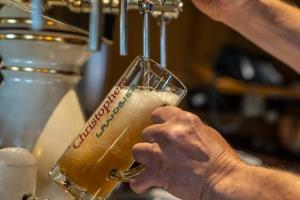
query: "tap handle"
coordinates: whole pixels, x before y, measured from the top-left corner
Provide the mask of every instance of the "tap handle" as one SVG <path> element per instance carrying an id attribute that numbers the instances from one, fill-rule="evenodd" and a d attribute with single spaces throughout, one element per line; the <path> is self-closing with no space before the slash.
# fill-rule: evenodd
<path id="1" fill-rule="evenodd" d="M 127 4 L 127 0 L 120 0 L 119 17 L 120 17 L 119 21 L 120 35 L 120 55 L 124 56 L 128 54 L 128 17 Z"/>
<path id="2" fill-rule="evenodd" d="M 92 51 L 96 51 L 100 49 L 101 48 L 103 29 L 103 24 L 102 5 L 102 0 L 92 0 L 90 16 L 89 27 L 89 49 Z"/>
<path id="3" fill-rule="evenodd" d="M 143 13 L 143 56 L 147 58 L 151 57 L 150 56 L 150 13 L 152 10 L 153 6 L 151 3 L 151 2 L 144 0 L 139 0 L 139 10 L 142 15 Z"/>
<path id="4" fill-rule="evenodd" d="M 33 30 L 37 30 L 37 31 L 42 29 L 42 0 L 32 0 L 32 9 L 31 13 L 32 23 L 32 28 Z"/>
<path id="5" fill-rule="evenodd" d="M 144 21 L 143 19 L 143 56 L 147 58 L 150 58 L 150 13 L 148 12 L 144 12 L 143 17 Z"/>
<path id="6" fill-rule="evenodd" d="M 167 52 L 166 48 L 167 42 L 167 32 L 166 34 L 167 28 L 167 20 L 163 13 L 162 15 L 161 13 L 160 20 L 160 63 L 162 67 L 166 67 L 167 57 Z"/>

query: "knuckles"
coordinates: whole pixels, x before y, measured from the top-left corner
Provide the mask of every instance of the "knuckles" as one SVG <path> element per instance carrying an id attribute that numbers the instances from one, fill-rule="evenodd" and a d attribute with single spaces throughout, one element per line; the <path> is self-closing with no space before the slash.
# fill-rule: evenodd
<path id="1" fill-rule="evenodd" d="M 173 106 L 163 106 L 165 107 L 160 107 L 156 109 L 152 112 L 152 117 L 158 117 L 165 114 L 166 113 L 170 113 L 168 112 L 179 114 L 177 113 L 183 112 L 184 112 L 184 111 L 177 107 Z"/>
<path id="2" fill-rule="evenodd" d="M 185 112 L 184 117 L 189 124 L 193 124 L 194 125 L 202 122 L 199 117 L 194 114 L 193 114 L 189 112 Z"/>
<path id="3" fill-rule="evenodd" d="M 198 116 L 193 114 L 189 112 L 184 111 L 184 112 L 173 117 L 174 118 L 170 120 L 174 122 L 173 123 L 177 124 L 181 122 L 182 123 L 184 123 L 188 125 L 186 126 L 191 126 L 202 125 L 202 121 L 201 120 Z"/>
<path id="4" fill-rule="evenodd" d="M 161 107 L 152 112 L 152 119 L 156 119 L 159 118 L 164 115 L 171 114 L 173 115 L 166 121 L 176 121 L 176 123 L 180 122 L 184 122 L 190 124 L 188 125 L 202 124 L 202 122 L 200 118 L 196 115 L 186 111 L 184 111 L 176 107 L 172 106 L 164 106 L 166 107 Z"/>
<path id="5" fill-rule="evenodd" d="M 155 126 L 157 127 L 151 126 L 150 126 L 146 128 L 142 131 L 141 136 L 143 141 L 152 143 L 155 142 L 155 138 L 156 139 L 158 135 L 162 134 L 166 134 L 166 131 L 160 126 L 161 127 Z"/>
<path id="6" fill-rule="evenodd" d="M 203 124 L 201 120 L 198 116 L 186 111 L 182 111 L 178 114 L 176 114 L 170 119 L 165 123 L 158 126 L 150 126 L 144 129 L 142 133 L 142 140 L 146 142 L 156 142 L 164 140 L 166 141 L 168 140 L 172 140 L 179 137 L 181 138 L 185 136 L 186 135 L 190 135 L 194 131 L 202 126 Z"/>
<path id="7" fill-rule="evenodd" d="M 145 145 L 145 143 L 136 143 L 132 148 L 132 154 L 134 158 L 138 158 L 142 156 L 146 156 L 150 154 L 154 156 L 155 157 L 160 157 L 161 153 L 161 151 L 159 147 L 156 143 L 151 144 L 151 148 L 149 145 Z"/>
<path id="8" fill-rule="evenodd" d="M 186 138 L 190 136 L 193 132 L 193 128 L 190 126 L 189 126 L 182 124 L 178 124 L 176 125 L 170 126 L 168 130 L 169 137 L 176 141 L 181 141 Z"/>

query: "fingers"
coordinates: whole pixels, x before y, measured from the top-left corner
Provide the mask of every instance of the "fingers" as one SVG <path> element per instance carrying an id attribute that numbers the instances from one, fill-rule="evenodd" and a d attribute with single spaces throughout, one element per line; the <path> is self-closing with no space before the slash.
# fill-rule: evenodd
<path id="1" fill-rule="evenodd" d="M 174 106 L 165 106 L 163 107 L 157 108 L 153 113 L 152 111 L 152 116 L 151 116 L 153 123 L 158 124 L 164 123 L 165 122 L 169 119 L 184 111 Z"/>
<path id="2" fill-rule="evenodd" d="M 148 126 L 148 127 L 144 129 L 141 135 L 142 139 L 142 141 L 152 143 L 159 141 L 165 137 L 166 137 L 165 133 L 164 135 L 165 129 L 164 125 L 160 124 L 156 124 L 154 125 Z"/>
<path id="3" fill-rule="evenodd" d="M 132 151 L 132 153 L 134 158 L 137 162 L 146 166 L 146 168 L 160 168 L 159 158 L 160 156 L 158 155 L 162 152 L 161 151 L 158 145 L 154 143 L 155 144 L 149 143 L 139 143 L 135 145 L 134 144 Z"/>
<path id="4" fill-rule="evenodd" d="M 146 168 L 142 173 L 135 177 L 130 180 L 130 183 L 129 183 L 132 190 L 137 193 L 143 193 L 145 192 L 152 187 L 158 187 L 157 185 L 156 176 L 154 173 L 154 171 L 152 169 Z"/>
<path id="5" fill-rule="evenodd" d="M 142 173 L 135 177 L 130 180 L 130 186 L 134 192 L 138 193 L 142 193 L 149 189 L 150 188 L 155 186 L 158 187 L 160 186 L 158 176 L 155 174 L 160 171 L 161 165 L 160 157 L 159 155 L 161 150 L 157 144 L 147 143 L 139 143 L 135 145 L 134 146 L 132 150 L 135 160 L 145 166 L 145 170 Z"/>

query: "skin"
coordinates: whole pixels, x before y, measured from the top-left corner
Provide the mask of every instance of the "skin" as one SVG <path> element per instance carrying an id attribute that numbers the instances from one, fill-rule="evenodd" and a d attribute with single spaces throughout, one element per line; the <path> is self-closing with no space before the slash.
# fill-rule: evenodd
<path id="1" fill-rule="evenodd" d="M 153 124 L 145 129 L 142 134 L 142 142 L 135 145 L 132 150 L 136 161 L 146 166 L 142 173 L 131 180 L 130 185 L 135 192 L 140 193 L 147 191 L 150 187 L 159 187 L 184 200 L 251 200 L 255 199 L 272 200 L 300 200 L 300 178 L 292 173 L 260 167 L 250 166 L 240 160 L 233 150 L 217 131 L 204 124 L 199 117 L 175 107 L 163 107 L 154 111 L 152 115 Z M 299 10 L 278 0 L 192 0 L 197 8 L 212 18 L 225 24 L 236 30 L 265 50 L 280 59 L 298 72 L 300 72 L 299 58 L 300 52 L 300 14 Z"/>
<path id="2" fill-rule="evenodd" d="M 154 111 L 152 115 L 152 120 L 154 124 L 146 128 L 142 133 L 142 142 L 137 144 L 133 148 L 133 154 L 136 161 L 144 165 L 145 169 L 141 174 L 135 177 L 130 181 L 130 185 L 133 190 L 138 193 L 142 193 L 153 187 L 159 187 L 180 198 L 186 200 L 251 200 L 255 199 L 274 200 L 299 200 L 300 196 L 300 178 L 290 173 L 265 168 L 250 166 L 242 162 L 230 146 L 217 131 L 206 125 L 195 115 L 175 107 L 163 107 Z"/>
<path id="3" fill-rule="evenodd" d="M 239 32 L 254 43 L 269 53 L 276 57 L 299 73 L 300 73 L 300 67 L 298 58 L 300 51 L 300 10 L 279 0 L 192 0 L 197 8 L 212 18 L 225 24 Z"/>
<path id="4" fill-rule="evenodd" d="M 207 187 L 206 182 L 211 178 L 212 172 L 222 174 L 230 173 L 235 167 L 239 159 L 234 152 L 217 131 L 205 125 L 197 116 L 174 107 L 163 107 L 153 112 L 152 119 L 156 124 L 150 126 L 143 131 L 142 136 L 143 143 L 136 144 L 133 149 L 133 154 L 137 162 L 146 166 L 145 171 L 131 181 L 131 186 L 135 192 L 141 193 L 153 186 L 159 187 L 163 188 L 178 197 L 185 199 L 199 199 L 202 195 L 202 191 Z M 184 193 L 182 190 L 184 187 Z M 211 168 L 213 165 L 214 169 Z"/>

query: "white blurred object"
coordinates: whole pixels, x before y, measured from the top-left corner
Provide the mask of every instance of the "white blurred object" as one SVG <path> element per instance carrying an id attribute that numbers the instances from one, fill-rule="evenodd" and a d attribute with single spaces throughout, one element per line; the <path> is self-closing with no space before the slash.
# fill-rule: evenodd
<path id="1" fill-rule="evenodd" d="M 254 95 L 254 94 L 250 92 L 250 93 L 244 95 L 242 101 L 243 109 L 243 113 L 245 117 L 253 118 L 256 117 L 263 115 L 264 112 L 265 114 L 266 107 L 266 103 L 264 98 L 258 95 Z"/>
<path id="2" fill-rule="evenodd" d="M 150 198 L 154 200 L 181 200 L 179 199 L 165 191 L 161 189 L 152 189 L 149 193 Z"/>
<path id="3" fill-rule="evenodd" d="M 1 70 L 4 79 L 0 89 L 0 148 L 12 146 L 16 146 L 25 148 L 31 151 L 45 125 L 53 111 L 65 94 L 77 84 L 80 79 L 81 67 L 89 57 L 90 53 L 87 48 L 88 36 L 81 32 L 73 31 L 66 26 L 58 23 L 54 21 L 44 20 L 43 31 L 37 32 L 30 29 L 30 12 L 18 8 L 11 5 L 12 1 L 6 0 L 0 0 L 0 18 L 3 19 L 0 24 L 0 50 L 3 63 Z"/>
<path id="4" fill-rule="evenodd" d="M 243 151 L 237 151 L 238 155 L 239 155 L 240 159 L 247 163 L 247 164 L 257 166 L 262 166 L 263 164 L 263 160 L 262 160 L 259 158 L 255 156 L 250 154 Z"/>
<path id="5" fill-rule="evenodd" d="M 79 104 L 77 96 L 74 90 L 70 90 L 64 97 L 58 105 L 53 113 L 50 117 L 37 142 L 32 153 L 36 156 L 38 165 L 38 171 L 37 188 L 36 195 L 41 198 L 47 198 L 57 200 L 66 200 L 73 198 L 67 193 L 59 186 L 54 183 L 48 176 L 48 173 L 65 150 L 69 145 L 73 139 L 77 136 L 80 130 L 85 124 L 85 117 L 84 117 Z"/>
<path id="6" fill-rule="evenodd" d="M 34 194 L 35 190 L 37 169 L 36 164 L 36 160 L 32 154 L 25 149 L 21 148 L 5 148 L 0 150 L 0 200 L 21 200 L 23 195 L 27 193 L 31 193 Z"/>

